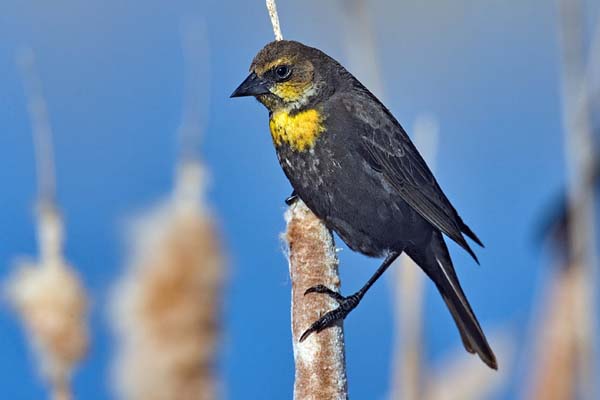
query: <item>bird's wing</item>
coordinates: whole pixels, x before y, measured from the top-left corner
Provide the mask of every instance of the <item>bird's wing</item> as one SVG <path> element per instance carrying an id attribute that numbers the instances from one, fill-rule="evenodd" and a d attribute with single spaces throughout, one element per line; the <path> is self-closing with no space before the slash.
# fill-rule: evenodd
<path id="1" fill-rule="evenodd" d="M 464 233 L 480 245 L 484 246 L 477 237 L 464 223 L 439 186 L 432 173 L 404 130 L 388 110 L 370 93 L 365 88 L 342 101 L 353 120 L 357 122 L 358 132 L 353 133 L 359 135 L 358 150 L 370 166 L 381 173 L 384 177 L 397 192 L 401 198 L 430 223 L 465 249 L 477 262 L 477 258 L 462 235 Z"/>

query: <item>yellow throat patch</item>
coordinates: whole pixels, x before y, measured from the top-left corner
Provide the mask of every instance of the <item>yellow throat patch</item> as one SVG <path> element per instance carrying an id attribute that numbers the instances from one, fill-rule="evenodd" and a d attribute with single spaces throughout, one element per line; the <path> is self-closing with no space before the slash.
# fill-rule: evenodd
<path id="1" fill-rule="evenodd" d="M 269 124 L 273 142 L 277 147 L 284 143 L 288 144 L 294 151 L 304 151 L 313 147 L 317 139 L 321 133 L 325 132 L 325 128 L 323 124 L 324 118 L 316 109 L 310 109 L 291 115 L 284 111 L 273 113 Z"/>

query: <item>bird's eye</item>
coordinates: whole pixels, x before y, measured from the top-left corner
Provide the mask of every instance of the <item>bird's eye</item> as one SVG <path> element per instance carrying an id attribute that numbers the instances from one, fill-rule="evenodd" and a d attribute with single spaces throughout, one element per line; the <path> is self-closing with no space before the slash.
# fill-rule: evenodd
<path id="1" fill-rule="evenodd" d="M 290 77 L 291 73 L 291 68 L 286 65 L 281 65 L 277 67 L 276 67 L 274 73 L 275 71 L 275 76 L 278 81 L 282 81 L 285 80 Z"/>

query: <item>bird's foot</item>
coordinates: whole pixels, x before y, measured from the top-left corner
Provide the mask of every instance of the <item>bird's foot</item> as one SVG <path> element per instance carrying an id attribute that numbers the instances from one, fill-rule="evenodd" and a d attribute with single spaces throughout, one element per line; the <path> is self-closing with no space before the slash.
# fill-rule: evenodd
<path id="1" fill-rule="evenodd" d="M 318 333 L 328 327 L 334 325 L 337 321 L 344 320 L 349 313 L 358 305 L 363 295 L 360 291 L 350 296 L 346 297 L 342 296 L 341 294 L 330 289 L 323 285 L 317 285 L 306 290 L 304 295 L 311 293 L 318 293 L 325 294 L 334 299 L 339 305 L 339 307 L 327 313 L 316 321 L 304 332 L 300 338 L 301 343 L 313 333 Z"/>
<path id="2" fill-rule="evenodd" d="M 285 199 L 285 201 L 286 205 L 290 206 L 295 203 L 298 199 L 298 196 L 294 190 L 290 195 L 290 196 Z"/>

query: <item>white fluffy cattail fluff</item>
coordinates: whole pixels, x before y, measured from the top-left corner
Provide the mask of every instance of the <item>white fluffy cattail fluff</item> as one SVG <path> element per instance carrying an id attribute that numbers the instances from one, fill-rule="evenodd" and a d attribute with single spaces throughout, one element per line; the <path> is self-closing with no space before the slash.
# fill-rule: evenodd
<path id="1" fill-rule="evenodd" d="M 181 168 L 173 196 L 156 210 L 139 220 L 133 233 L 133 254 L 125 273 L 114 294 L 113 317 L 118 332 L 119 344 L 114 377 L 119 398 L 130 400 L 172 400 L 213 399 L 217 397 L 214 369 L 218 328 L 219 296 L 223 273 L 223 261 L 218 238 L 212 218 L 204 206 L 203 168 L 197 163 L 191 162 Z"/>
<path id="2" fill-rule="evenodd" d="M 22 319 L 41 367 L 42 374 L 51 387 L 54 400 L 66 400 L 72 398 L 69 383 L 75 366 L 85 355 L 88 344 L 87 311 L 87 301 L 85 292 L 74 270 L 67 264 L 62 255 L 62 220 L 52 207 L 43 207 L 40 214 L 38 231 L 41 256 L 38 262 L 21 262 L 8 285 L 8 293 L 12 302 Z"/>

